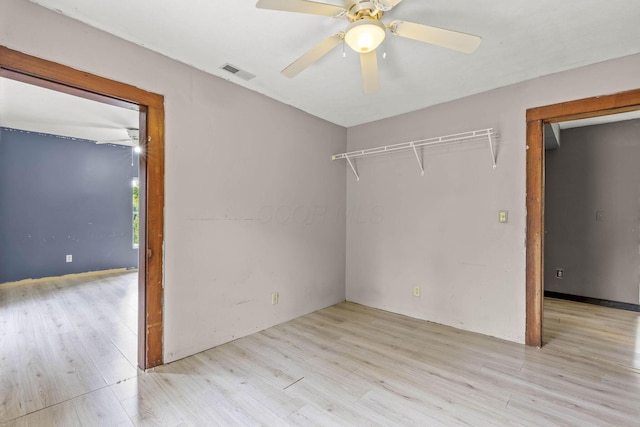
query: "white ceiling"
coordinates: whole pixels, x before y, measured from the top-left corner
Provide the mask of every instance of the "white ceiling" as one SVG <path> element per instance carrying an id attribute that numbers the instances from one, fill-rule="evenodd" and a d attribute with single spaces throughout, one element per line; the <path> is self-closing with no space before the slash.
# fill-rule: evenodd
<path id="1" fill-rule="evenodd" d="M 94 101 L 52 90 L 0 77 L 0 126 L 11 128 L 64 136 L 69 137 L 122 145 L 138 145 L 137 141 L 130 139 L 127 129 L 138 128 L 139 124 L 139 112 Z"/>
<path id="2" fill-rule="evenodd" d="M 560 129 L 567 129 L 611 123 L 622 121 L 640 119 L 640 110 L 628 112 L 583 119 L 568 121 L 558 123 Z"/>
<path id="3" fill-rule="evenodd" d="M 387 33 L 386 60 L 379 54 L 381 91 L 372 95 L 362 94 L 359 60 L 355 53 L 346 48 L 346 59 L 340 46 L 292 80 L 279 73 L 287 65 L 327 37 L 345 29 L 347 20 L 294 13 L 255 9 L 256 0 L 215 1 L 211 0 L 118 0 L 102 1 L 80 0 L 31 0 L 36 3 L 278 100 L 340 125 L 348 127 L 407 112 L 544 75 L 640 52 L 640 1 L 636 0 L 405 0 L 383 18 L 384 23 L 399 19 L 480 35 L 483 39 L 478 51 L 469 55 L 397 37 Z M 219 69 L 227 62 L 257 76 L 248 82 Z M 343 5 L 340 0 L 325 0 L 329 4 Z"/>

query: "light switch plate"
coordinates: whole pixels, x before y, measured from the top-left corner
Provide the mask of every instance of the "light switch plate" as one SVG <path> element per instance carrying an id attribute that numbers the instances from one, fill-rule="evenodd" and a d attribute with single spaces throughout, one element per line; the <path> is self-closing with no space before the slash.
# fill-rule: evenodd
<path id="1" fill-rule="evenodd" d="M 499 213 L 499 223 L 508 223 L 508 211 L 506 210 L 500 210 Z"/>

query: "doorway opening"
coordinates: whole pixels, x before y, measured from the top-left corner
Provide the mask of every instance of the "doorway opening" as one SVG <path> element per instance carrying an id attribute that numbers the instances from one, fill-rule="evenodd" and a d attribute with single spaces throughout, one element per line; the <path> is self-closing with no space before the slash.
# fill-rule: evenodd
<path id="1" fill-rule="evenodd" d="M 9 303 L 0 305 L 0 317 L 12 320 L 9 328 L 14 351 L 4 355 L 19 360 L 24 353 L 43 361 L 43 377 L 58 369 L 57 358 L 65 350 L 76 365 L 66 371 L 85 372 L 95 370 L 107 378 L 125 379 L 137 375 L 137 302 L 139 253 L 137 245 L 135 196 L 141 148 L 132 130 L 138 128 L 140 118 L 137 105 L 126 109 L 17 81 L 0 76 L 0 285 L 0 298 Z M 20 322 L 20 311 L 33 313 L 28 322 Z M 27 364 L 18 362 L 13 369 L 22 373 Z M 76 344 L 65 347 L 63 336 Z M 30 346 L 29 341 L 38 342 L 38 346 Z"/>
<path id="2" fill-rule="evenodd" d="M 623 113 L 545 125 L 545 265 L 544 296 L 630 310 L 640 311 L 640 236 L 639 229 L 640 195 L 638 191 L 640 180 L 640 110 Z"/>
<path id="3" fill-rule="evenodd" d="M 0 77 L 19 81 L 111 105 L 137 110 L 140 114 L 138 127 L 140 143 L 145 155 L 140 155 L 138 183 L 139 187 L 138 226 L 139 255 L 138 264 L 138 343 L 138 368 L 147 369 L 163 364 L 162 338 L 163 328 L 163 282 L 164 198 L 164 97 L 128 85 L 87 73 L 59 64 L 34 57 L 0 46 Z"/>
<path id="4" fill-rule="evenodd" d="M 640 110 L 640 90 L 634 90 L 613 95 L 590 98 L 530 109 L 527 112 L 527 150 L 526 183 L 527 224 L 526 237 L 526 323 L 525 340 L 527 345 L 539 347 L 543 346 L 544 282 L 544 243 L 545 171 L 544 126 L 548 124 L 598 117 Z"/>

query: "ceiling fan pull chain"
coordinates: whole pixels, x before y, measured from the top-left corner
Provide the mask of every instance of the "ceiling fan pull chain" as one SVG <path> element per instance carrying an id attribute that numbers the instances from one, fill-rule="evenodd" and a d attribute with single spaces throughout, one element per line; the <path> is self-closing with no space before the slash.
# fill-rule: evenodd
<path id="1" fill-rule="evenodd" d="M 382 54 L 383 59 L 386 59 L 387 55 L 387 45 L 386 36 L 383 42 L 383 56 Z"/>
<path id="2" fill-rule="evenodd" d="M 345 58 L 346 58 L 345 43 L 344 39 L 343 37 L 342 46 L 342 57 Z"/>

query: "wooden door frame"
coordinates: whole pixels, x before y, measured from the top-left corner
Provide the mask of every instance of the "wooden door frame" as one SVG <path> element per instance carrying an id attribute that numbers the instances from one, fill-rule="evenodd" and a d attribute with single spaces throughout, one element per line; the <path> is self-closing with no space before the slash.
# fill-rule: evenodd
<path id="1" fill-rule="evenodd" d="M 526 322 L 525 341 L 528 346 L 542 347 L 544 284 L 544 187 L 545 165 L 544 138 L 543 128 L 545 124 L 607 115 L 631 111 L 640 110 L 640 89 L 611 95 L 588 98 L 529 109 L 526 114 L 527 132 L 526 179 L 526 207 L 527 211 L 526 230 Z"/>
<path id="2" fill-rule="evenodd" d="M 141 230 L 139 252 L 138 354 L 138 364 L 140 368 L 147 369 L 163 364 L 162 336 L 163 332 L 163 282 L 164 198 L 164 97 L 135 87 L 22 53 L 0 45 L 0 75 L 94 100 L 140 111 L 140 133 L 145 155 L 140 155 L 140 191 L 147 196 L 141 198 Z"/>

